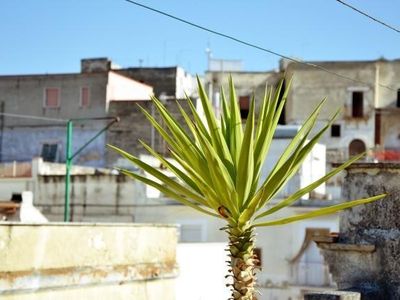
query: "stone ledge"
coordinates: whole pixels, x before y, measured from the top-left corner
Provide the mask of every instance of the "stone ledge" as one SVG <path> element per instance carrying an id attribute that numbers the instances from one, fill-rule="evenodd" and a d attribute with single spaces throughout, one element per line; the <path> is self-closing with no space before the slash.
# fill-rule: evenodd
<path id="1" fill-rule="evenodd" d="M 328 291 L 326 292 L 317 292 L 307 293 L 304 298 L 304 300 L 361 300 L 361 294 L 357 292 L 341 291 Z"/>
<path id="2" fill-rule="evenodd" d="M 38 290 L 38 282 L 40 282 L 40 290 L 44 290 L 77 286 L 81 287 L 91 285 L 116 284 L 120 284 L 138 281 L 142 281 L 173 278 L 177 277 L 178 273 L 178 268 L 175 262 L 168 263 L 153 263 L 129 265 L 122 265 L 90 267 L 77 267 L 53 269 L 47 269 L 23 271 L 11 272 L 0 272 L 0 295 L 19 293 Z"/>
<path id="3" fill-rule="evenodd" d="M 380 170 L 385 169 L 383 170 L 392 169 L 400 169 L 400 163 L 398 162 L 376 162 L 378 163 L 370 162 L 356 162 L 347 167 L 346 170 L 355 169 L 378 169 Z M 335 167 L 338 167 L 342 164 L 336 162 L 331 164 Z"/>
<path id="4" fill-rule="evenodd" d="M 0 222 L 0 226 L 7 227 L 5 226 L 22 227 L 49 227 L 47 228 L 54 227 L 140 227 L 146 227 L 144 228 L 152 227 L 173 228 L 177 228 L 180 226 L 175 224 L 151 223 L 126 223 L 118 222 L 120 223 L 94 222 L 59 222 L 41 223 L 19 222 L 10 222 Z"/>
<path id="5" fill-rule="evenodd" d="M 319 248 L 324 250 L 339 251 L 347 251 L 364 252 L 371 253 L 375 251 L 376 250 L 376 246 L 375 245 L 367 244 L 352 244 L 334 243 L 318 242 L 316 241 Z"/>

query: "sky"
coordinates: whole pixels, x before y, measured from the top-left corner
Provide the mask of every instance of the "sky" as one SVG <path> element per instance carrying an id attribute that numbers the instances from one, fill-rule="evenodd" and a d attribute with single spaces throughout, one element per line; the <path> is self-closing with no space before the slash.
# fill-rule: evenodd
<path id="1" fill-rule="evenodd" d="M 206 48 L 211 49 L 213 59 L 242 59 L 244 71 L 264 71 L 278 68 L 279 57 L 251 48 L 189 26 L 121 0 L 13 0 L 0 2 L 0 74 L 23 74 L 79 72 L 81 58 L 107 57 L 122 67 L 132 67 L 141 65 L 145 67 L 180 66 L 192 74 L 203 74 L 207 67 Z M 400 34 L 390 30 L 358 14 L 334 0 L 255 0 L 241 1 L 237 0 L 197 1 L 169 0 L 137 0 L 144 4 L 198 24 L 288 56 L 308 61 L 335 60 L 371 60 L 383 57 L 390 59 L 400 58 Z M 400 0 L 348 0 L 347 2 L 396 27 L 400 27 Z"/>

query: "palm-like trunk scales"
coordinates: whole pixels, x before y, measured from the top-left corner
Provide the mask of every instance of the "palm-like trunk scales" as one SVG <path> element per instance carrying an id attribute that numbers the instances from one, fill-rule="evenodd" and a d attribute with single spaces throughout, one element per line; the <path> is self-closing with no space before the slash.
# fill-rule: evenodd
<path id="1" fill-rule="evenodd" d="M 247 224 L 243 226 L 229 226 L 226 230 L 229 236 L 230 270 L 230 274 L 233 278 L 233 282 L 231 285 L 232 297 L 229 299 L 240 300 L 256 300 L 255 293 L 255 285 L 256 281 L 255 270 L 257 268 L 257 260 L 254 254 L 254 249 L 255 241 L 253 228 Z"/>

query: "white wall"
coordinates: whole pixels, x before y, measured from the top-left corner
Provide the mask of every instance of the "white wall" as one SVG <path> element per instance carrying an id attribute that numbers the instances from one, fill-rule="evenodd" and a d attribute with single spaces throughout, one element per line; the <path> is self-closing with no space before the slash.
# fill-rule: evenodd
<path id="1" fill-rule="evenodd" d="M 120 101 L 127 100 L 149 100 L 151 95 L 153 94 L 153 89 L 152 87 L 139 82 L 111 71 L 110 70 L 109 74 L 107 86 L 107 104 L 109 101 L 116 100 Z"/>
<path id="2" fill-rule="evenodd" d="M 225 285 L 228 281 L 223 277 L 228 274 L 228 269 L 225 262 L 226 258 L 225 243 L 179 243 L 177 249 L 177 260 L 179 267 L 179 275 L 176 281 L 176 300 L 215 300 L 228 299 L 230 295 L 229 289 Z"/>
<path id="3" fill-rule="evenodd" d="M 299 189 L 304 187 L 325 175 L 326 167 L 326 158 L 325 146 L 317 143 L 305 160 L 299 170 L 286 185 L 282 188 L 281 192 L 276 196 L 279 198 L 286 197 L 294 193 Z M 274 139 L 272 143 L 266 159 L 262 167 L 260 184 L 265 180 L 276 163 L 284 151 L 291 141 L 289 138 L 281 139 Z M 316 193 L 325 194 L 325 185 L 324 184 L 315 189 Z M 307 199 L 310 197 L 306 194 L 301 199 Z"/>
<path id="4" fill-rule="evenodd" d="M 31 191 L 35 193 L 36 192 L 35 188 L 36 186 L 34 180 L 31 178 L 4 178 L 0 179 L 0 201 L 10 200 L 13 193 L 22 193 L 22 191 Z"/>

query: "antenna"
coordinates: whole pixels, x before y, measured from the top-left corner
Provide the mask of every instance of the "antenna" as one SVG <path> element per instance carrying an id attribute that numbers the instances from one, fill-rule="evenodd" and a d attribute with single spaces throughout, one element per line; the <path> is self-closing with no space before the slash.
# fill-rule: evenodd
<path id="1" fill-rule="evenodd" d="M 210 43 L 208 41 L 207 43 L 207 48 L 205 50 L 207 57 L 207 70 L 210 70 L 210 65 L 212 56 L 212 52 L 210 47 Z"/>

